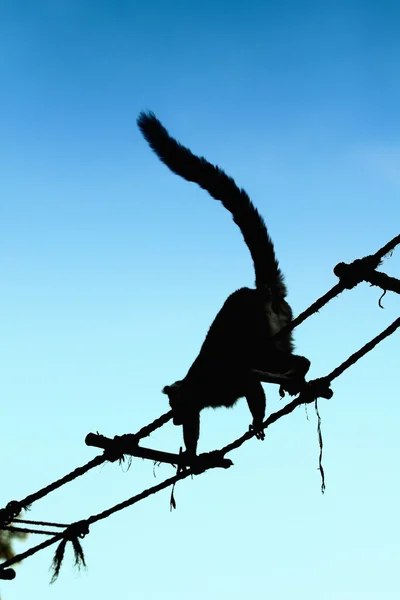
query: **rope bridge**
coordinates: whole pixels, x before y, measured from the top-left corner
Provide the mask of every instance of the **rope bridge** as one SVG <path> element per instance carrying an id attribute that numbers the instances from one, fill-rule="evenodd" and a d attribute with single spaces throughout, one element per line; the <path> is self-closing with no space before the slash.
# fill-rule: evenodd
<path id="1" fill-rule="evenodd" d="M 90 526 L 172 485 L 171 507 L 175 508 L 174 487 L 177 482 L 193 475 L 199 475 L 212 468 L 228 468 L 234 464 L 226 455 L 256 435 L 251 429 L 229 444 L 215 451 L 201 454 L 189 463 L 185 454 L 175 454 L 144 447 L 138 443 L 172 419 L 171 410 L 142 428 L 136 433 L 108 438 L 99 434 L 88 433 L 85 444 L 103 449 L 103 453 L 57 480 L 18 501 L 12 499 L 0 512 L 0 530 L 46 535 L 48 539 L 0 564 L 0 579 L 11 580 L 16 576 L 11 566 L 54 544 L 58 543 L 52 565 L 53 569 L 52 583 L 59 574 L 67 542 L 72 542 L 76 566 L 85 565 L 85 557 L 79 540 L 89 533 Z M 126 455 L 176 465 L 178 470 L 175 475 L 99 513 L 70 524 L 29 520 L 18 518 L 22 511 L 28 509 L 33 503 L 105 462 L 122 461 Z M 339 263 L 334 269 L 335 275 L 339 278 L 339 282 L 273 337 L 278 338 L 299 325 L 346 289 L 351 289 L 363 281 L 383 289 L 382 297 L 388 290 L 400 294 L 400 281 L 377 270 L 384 257 L 393 251 L 400 242 L 400 233 L 375 253 L 349 263 Z M 271 414 L 262 424 L 263 431 L 284 416 L 289 414 L 302 404 L 315 403 L 318 422 L 318 434 L 320 447 L 319 466 L 322 481 L 321 490 L 325 490 L 324 473 L 322 463 L 322 439 L 317 399 L 322 398 L 332 398 L 331 382 L 373 349 L 376 345 L 395 332 L 400 326 L 399 317 L 391 325 L 353 354 L 326 376 L 304 383 L 297 397 L 279 410 Z M 260 371 L 255 371 L 262 382 L 282 383 L 284 378 Z"/>

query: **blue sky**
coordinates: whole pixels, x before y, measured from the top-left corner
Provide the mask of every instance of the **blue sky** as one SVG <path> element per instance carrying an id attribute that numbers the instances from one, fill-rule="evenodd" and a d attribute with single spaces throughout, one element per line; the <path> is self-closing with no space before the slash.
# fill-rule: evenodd
<path id="1" fill-rule="evenodd" d="M 150 151 L 134 124 L 139 110 L 152 109 L 178 139 L 223 168 L 247 190 L 267 221 L 289 288 L 289 300 L 297 314 L 334 284 L 333 265 L 372 253 L 400 231 L 399 6 L 395 1 L 331 2 L 128 2 L 59 0 L 3 1 L 0 9 L 1 139 L 0 263 L 3 283 L 0 298 L 3 419 L 0 504 L 22 497 L 95 456 L 83 443 L 86 433 L 97 430 L 109 436 L 135 431 L 168 408 L 160 388 L 183 376 L 196 355 L 208 326 L 227 295 L 240 286 L 254 284 L 250 256 L 228 214 L 201 190 L 172 175 Z M 84 542 L 89 571 L 75 575 L 69 552 L 58 583 L 48 586 L 52 550 L 35 555 L 18 568 L 17 579 L 0 587 L 5 600 L 128 597 L 190 599 L 238 599 L 250 594 L 278 599 L 387 600 L 398 598 L 399 521 L 398 508 L 400 496 L 398 427 L 400 415 L 397 387 L 399 336 L 394 335 L 334 383 L 334 399 L 320 402 L 325 448 L 326 494 L 321 497 L 315 413 L 309 408 L 309 422 L 302 407 L 270 429 L 264 443 L 252 441 L 231 455 L 236 466 L 184 482 L 176 488 L 178 510 L 170 514 L 168 490 L 95 526 Z M 398 298 L 388 293 L 378 308 L 379 291 L 364 284 L 330 303 L 296 332 L 297 349 L 312 360 L 311 377 L 323 376 L 398 316 Z M 170 466 L 157 467 L 155 480 L 151 463 L 135 461 L 128 472 L 109 464 L 33 505 L 30 518 L 70 522 L 96 513 L 173 474 Z M 244 400 L 233 409 L 203 413 L 200 451 L 219 447 L 246 431 L 250 418 Z M 180 430 L 169 425 L 152 435 L 148 445 L 175 452 L 181 443 Z M 266 386 L 270 413 L 281 406 L 276 387 Z M 399 278 L 399 251 L 382 268 Z"/>

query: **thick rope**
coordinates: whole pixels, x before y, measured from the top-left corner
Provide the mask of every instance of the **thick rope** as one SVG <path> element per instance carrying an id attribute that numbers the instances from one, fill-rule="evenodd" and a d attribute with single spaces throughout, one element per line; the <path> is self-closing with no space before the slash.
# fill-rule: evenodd
<path id="1" fill-rule="evenodd" d="M 398 318 L 388 327 L 382 332 L 366 344 L 356 352 L 354 353 L 346 360 L 340 365 L 332 371 L 329 375 L 324 378 L 324 380 L 331 382 L 340 375 L 347 369 L 354 364 L 361 358 L 373 349 L 376 345 L 389 336 L 400 326 L 400 318 Z"/>
<path id="2" fill-rule="evenodd" d="M 22 533 L 31 534 L 36 534 L 52 536 L 57 534 L 58 533 L 54 531 L 42 530 L 26 528 L 11 526 L 3 526 L 2 529 L 4 531 L 18 532 Z"/>
<path id="3" fill-rule="evenodd" d="M 400 294 L 400 280 L 389 276 L 386 274 L 375 270 L 366 276 L 365 280 L 373 286 L 377 286 L 385 290 L 389 290 L 396 293 Z"/>
<path id="4" fill-rule="evenodd" d="M 69 526 L 69 524 L 63 524 L 54 522 L 42 521 L 30 520 L 18 518 L 17 518 L 13 520 L 13 523 L 17 523 L 34 525 L 39 526 L 47 526 L 59 528 L 65 528 Z"/>
<path id="5" fill-rule="evenodd" d="M 12 501 L 8 503 L 6 507 L 0 510 L 0 530 L 3 525 L 7 525 L 14 520 L 20 514 L 21 510 L 25 509 L 38 500 L 44 497 L 55 490 L 83 475 L 92 469 L 104 463 L 110 459 L 107 453 L 103 453 L 82 466 L 78 467 L 63 477 L 31 494 L 19 501 Z M 169 411 L 156 419 L 151 423 L 142 428 L 134 435 L 137 440 L 144 438 L 163 425 L 172 418 L 172 411 Z"/>
<path id="6" fill-rule="evenodd" d="M 353 268 L 360 275 L 359 267 L 362 265 L 362 273 L 364 277 L 360 279 L 358 276 L 357 284 L 364 280 L 369 281 L 369 277 L 373 276 L 372 274 L 385 256 L 394 250 L 394 249 L 400 242 L 400 233 L 381 248 L 374 254 L 361 259 L 357 259 L 348 265 L 341 263 L 334 268 L 335 273 L 339 265 L 345 265 L 347 268 L 346 278 L 340 281 L 327 292 L 296 317 L 290 324 L 278 332 L 271 340 L 285 335 L 301 324 L 308 318 L 317 312 L 331 300 L 340 294 L 347 288 L 348 276 L 349 271 Z M 369 264 L 369 269 L 364 268 L 365 264 Z"/>
<path id="7" fill-rule="evenodd" d="M 380 260 L 384 258 L 387 255 L 392 252 L 397 245 L 400 244 L 400 234 L 396 236 L 391 240 L 375 253 L 375 256 L 379 258 Z"/>
<path id="8" fill-rule="evenodd" d="M 120 503 L 109 509 L 88 518 L 85 522 L 88 526 L 111 515 L 132 505 L 168 487 L 177 481 L 184 479 L 193 474 L 192 470 L 187 470 L 164 481 L 132 497 L 125 501 Z M 54 535 L 54 537 L 45 541 L 14 557 L 7 560 L 0 565 L 0 571 L 35 554 L 40 551 L 60 541 L 64 538 L 64 532 Z"/>

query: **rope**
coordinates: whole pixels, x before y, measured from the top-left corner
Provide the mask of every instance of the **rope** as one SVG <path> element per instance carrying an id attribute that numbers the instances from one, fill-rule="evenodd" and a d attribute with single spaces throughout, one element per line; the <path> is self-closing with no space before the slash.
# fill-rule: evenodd
<path id="1" fill-rule="evenodd" d="M 83 475 L 92 469 L 111 459 L 108 453 L 104 452 L 103 454 L 96 457 L 84 465 L 76 468 L 65 476 L 29 495 L 19 501 L 14 500 L 8 503 L 6 507 L 0 510 L 0 530 L 5 525 L 15 521 L 16 517 L 20 514 L 21 510 L 25 509 L 38 500 L 44 497 L 55 490 Z M 148 436 L 154 431 L 163 425 L 172 418 L 172 411 L 169 411 L 156 419 L 151 423 L 140 429 L 134 436 L 138 440 Z"/>
<path id="2" fill-rule="evenodd" d="M 388 327 L 382 332 L 366 344 L 360 349 L 354 353 L 346 360 L 340 365 L 331 372 L 325 379 L 330 382 L 332 381 L 340 375 L 347 369 L 354 364 L 361 358 L 373 349 L 376 345 L 389 336 L 400 326 L 400 318 L 398 318 Z"/>
<path id="3" fill-rule="evenodd" d="M 385 290 L 389 290 L 394 292 L 400 294 L 400 280 L 389 276 L 386 274 L 379 271 L 373 271 L 370 275 L 366 276 L 366 280 L 373 286 L 378 286 Z"/>
<path id="4" fill-rule="evenodd" d="M 285 335 L 301 324 L 308 318 L 317 312 L 330 301 L 341 293 L 348 287 L 351 276 L 357 281 L 351 287 L 364 280 L 369 281 L 376 268 L 381 262 L 386 255 L 393 251 L 396 246 L 400 243 L 400 233 L 381 248 L 374 255 L 369 255 L 361 259 L 357 259 L 350 264 L 340 263 L 334 267 L 334 273 L 341 278 L 340 272 L 342 266 L 346 269 L 345 276 L 327 292 L 296 317 L 290 324 L 275 334 L 271 339 L 276 339 Z M 374 284 L 383 287 L 384 280 L 375 277 Z M 393 285 L 393 281 L 389 282 Z"/>
<path id="5" fill-rule="evenodd" d="M 55 522 L 39 521 L 29 520 L 17 518 L 13 520 L 13 523 L 19 523 L 35 525 L 40 526 L 48 526 L 60 528 L 64 528 L 68 527 L 69 524 L 54 523 Z"/>
<path id="6" fill-rule="evenodd" d="M 125 501 L 120 503 L 109 509 L 88 518 L 85 522 L 88 526 L 89 525 L 106 518 L 113 514 L 130 506 L 168 487 L 177 481 L 184 479 L 195 473 L 190 469 L 172 477 L 132 497 Z M 55 534 L 53 538 L 47 540 L 14 557 L 7 560 L 0 565 L 0 572 L 11 565 L 21 561 L 54 544 L 60 541 L 64 538 L 64 532 Z"/>
<path id="7" fill-rule="evenodd" d="M 391 240 L 375 253 L 375 256 L 379 258 L 381 260 L 387 255 L 392 252 L 397 245 L 400 244 L 400 234 L 396 236 Z"/>
<path id="8" fill-rule="evenodd" d="M 25 528 L 10 526 L 3 526 L 2 529 L 4 531 L 18 532 L 22 533 L 31 534 L 51 535 L 55 535 L 58 533 L 54 531 L 40 530 Z"/>

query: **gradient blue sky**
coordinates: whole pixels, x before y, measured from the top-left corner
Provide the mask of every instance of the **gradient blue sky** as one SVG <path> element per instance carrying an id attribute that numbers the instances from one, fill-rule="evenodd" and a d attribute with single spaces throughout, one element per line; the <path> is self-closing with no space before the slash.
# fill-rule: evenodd
<path id="1" fill-rule="evenodd" d="M 0 505 L 22 497 L 96 455 L 83 444 L 86 433 L 97 430 L 109 436 L 134 431 L 167 409 L 161 387 L 183 376 L 198 350 L 210 322 L 227 295 L 241 285 L 253 285 L 250 256 L 228 214 L 204 192 L 172 175 L 152 154 L 135 126 L 138 111 L 151 108 L 178 139 L 226 169 L 250 194 L 269 224 L 296 314 L 335 283 L 333 265 L 373 252 L 399 232 L 400 135 L 400 7 L 397 1 L 163 2 L 59 0 L 3 0 L 0 9 L 0 159 L 1 163 L 0 248 L 2 283 L 1 310 L 0 387 L 3 407 Z M 89 571 L 76 576 L 69 551 L 58 583 L 48 586 L 52 550 L 42 552 L 19 566 L 16 581 L 1 583 L 4 600 L 114 598 L 217 600 L 256 596 L 285 600 L 390 600 L 399 599 L 399 397 L 398 390 L 399 336 L 394 335 L 334 383 L 334 399 L 320 402 L 325 446 L 326 494 L 321 496 L 315 414 L 302 408 L 270 429 L 264 443 L 253 440 L 230 456 L 236 465 L 228 471 L 215 471 L 176 486 L 177 511 L 169 513 L 169 490 L 94 526 L 84 542 Z M 363 285 L 335 300 L 296 331 L 297 350 L 312 359 L 311 377 L 322 376 L 398 317 L 399 298 L 387 293 L 382 311 L 378 306 L 379 290 Z M 151 463 L 136 461 L 128 472 L 108 464 L 34 505 L 29 517 L 66 522 L 89 516 L 173 474 L 170 466 L 153 469 Z M 246 430 L 251 419 L 243 400 L 235 409 L 204 413 L 200 450 L 218 448 Z M 151 446 L 176 452 L 181 440 L 180 430 L 170 424 L 151 436 Z M 276 387 L 267 386 L 269 412 L 281 407 Z M 384 269 L 399 278 L 400 252 L 385 262 Z M 31 538 L 21 549 L 40 540 Z"/>

